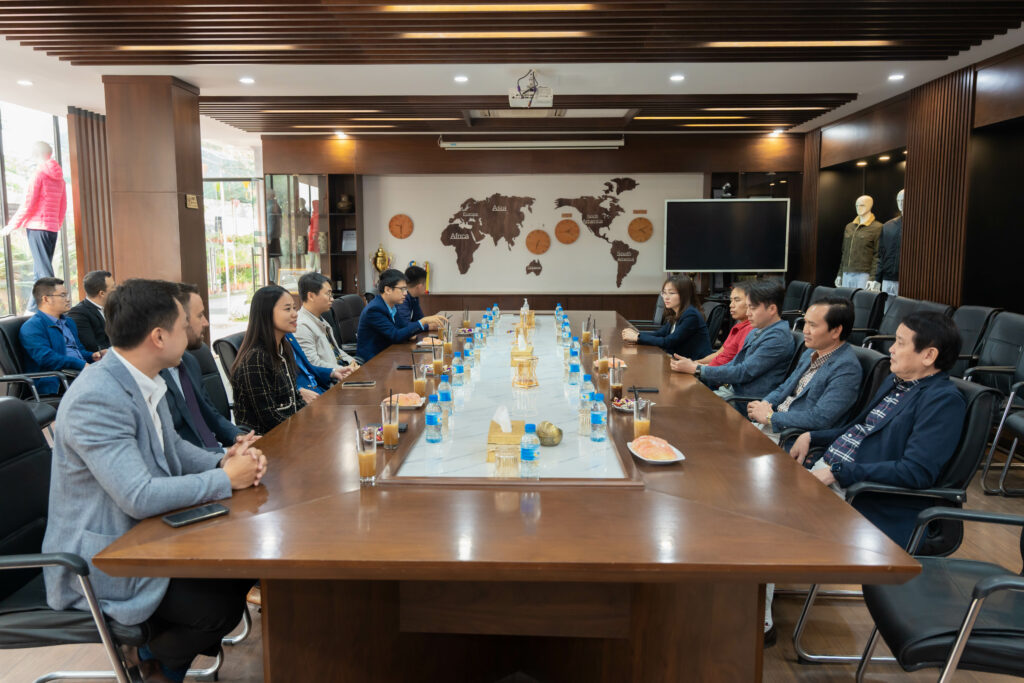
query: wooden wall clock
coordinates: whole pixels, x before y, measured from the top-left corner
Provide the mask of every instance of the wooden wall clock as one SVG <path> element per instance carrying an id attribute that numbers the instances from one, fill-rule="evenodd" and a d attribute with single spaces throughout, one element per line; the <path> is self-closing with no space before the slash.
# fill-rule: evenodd
<path id="1" fill-rule="evenodd" d="M 530 232 L 526 238 L 526 245 L 528 250 L 535 255 L 542 255 L 548 250 L 551 244 L 551 239 L 546 231 L 537 229 Z"/>
<path id="2" fill-rule="evenodd" d="M 392 236 L 398 239 L 406 239 L 413 233 L 413 222 L 411 218 L 404 214 L 396 214 L 389 220 L 389 230 Z"/>
<path id="3" fill-rule="evenodd" d="M 650 239 L 653 233 L 653 225 L 650 220 L 644 217 L 639 217 L 632 220 L 628 227 L 628 234 L 633 240 L 640 243 L 645 242 Z"/>
<path id="4" fill-rule="evenodd" d="M 572 244 L 577 240 L 580 234 L 580 227 L 576 222 L 570 219 L 564 219 L 557 223 L 555 229 L 555 236 L 562 244 Z"/>

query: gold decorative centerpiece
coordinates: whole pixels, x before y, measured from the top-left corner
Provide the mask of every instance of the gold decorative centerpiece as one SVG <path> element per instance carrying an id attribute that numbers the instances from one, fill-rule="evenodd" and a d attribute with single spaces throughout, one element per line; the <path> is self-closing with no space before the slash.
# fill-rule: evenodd
<path id="1" fill-rule="evenodd" d="M 371 263 L 376 271 L 378 279 L 381 273 L 390 268 L 394 258 L 388 254 L 384 249 L 382 244 L 380 244 L 377 250 L 371 257 Z"/>
<path id="2" fill-rule="evenodd" d="M 536 356 L 531 356 L 513 357 L 513 366 L 515 370 L 515 375 L 513 383 L 516 388 L 533 388 L 539 386 L 536 370 L 538 359 Z"/>

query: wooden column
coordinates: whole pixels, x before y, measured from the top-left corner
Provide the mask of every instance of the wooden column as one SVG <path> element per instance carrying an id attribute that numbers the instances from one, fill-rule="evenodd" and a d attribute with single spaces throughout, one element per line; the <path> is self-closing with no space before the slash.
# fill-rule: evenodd
<path id="1" fill-rule="evenodd" d="M 973 116 L 974 68 L 965 68 L 921 86 L 911 92 L 908 121 L 908 154 L 905 189 L 904 218 L 900 267 L 900 294 L 909 298 L 924 299 L 959 306 L 962 300 L 966 251 L 966 221 L 968 190 L 968 153 Z"/>
<path id="2" fill-rule="evenodd" d="M 73 107 L 68 108 L 69 159 L 72 187 L 73 213 L 75 226 L 76 250 L 79 280 L 92 270 L 108 270 L 118 277 L 114 264 L 113 240 L 107 155 L 106 116 Z M 80 297 L 84 296 L 84 292 L 80 291 Z"/>
<path id="3" fill-rule="evenodd" d="M 791 260 L 790 269 L 790 277 L 816 284 L 818 220 L 818 195 L 822 132 L 819 128 L 804 135 L 804 161 L 802 181 L 800 234 L 791 238 L 790 247 Z"/>
<path id="4" fill-rule="evenodd" d="M 104 76 L 107 123 L 107 145 L 113 225 L 114 272 L 120 280 L 132 277 L 146 277 L 193 283 L 205 294 L 207 290 L 206 259 L 198 98 L 199 90 L 186 82 L 167 76 Z M 195 208 L 188 206 L 193 199 Z"/>

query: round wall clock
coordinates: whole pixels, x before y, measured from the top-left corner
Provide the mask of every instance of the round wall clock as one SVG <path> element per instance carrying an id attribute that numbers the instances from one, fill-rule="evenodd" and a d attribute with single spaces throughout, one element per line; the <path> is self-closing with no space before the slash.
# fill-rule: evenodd
<path id="1" fill-rule="evenodd" d="M 650 220 L 644 217 L 638 217 L 631 221 L 628 227 L 628 234 L 634 241 L 642 243 L 650 239 L 653 233 L 653 225 Z"/>
<path id="2" fill-rule="evenodd" d="M 578 239 L 580 232 L 579 225 L 574 221 L 569 219 L 565 219 L 558 222 L 555 228 L 555 236 L 562 244 L 572 244 Z"/>
<path id="3" fill-rule="evenodd" d="M 535 255 L 540 255 L 545 253 L 549 248 L 551 244 L 551 240 L 547 232 L 537 229 L 530 232 L 526 238 L 526 245 L 528 250 Z"/>
<path id="4" fill-rule="evenodd" d="M 404 214 L 396 214 L 389 220 L 389 230 L 392 236 L 398 239 L 404 239 L 410 236 L 413 231 L 413 222 L 411 218 Z"/>

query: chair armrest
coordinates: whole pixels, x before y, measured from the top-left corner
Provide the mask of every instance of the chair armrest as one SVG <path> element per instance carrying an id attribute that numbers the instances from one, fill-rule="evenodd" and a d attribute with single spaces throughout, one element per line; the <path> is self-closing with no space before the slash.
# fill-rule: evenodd
<path id="1" fill-rule="evenodd" d="M 1024 516 L 1013 515 L 939 506 L 925 509 L 918 514 L 915 528 L 907 547 L 909 553 L 916 551 L 927 527 L 933 521 L 946 519 L 951 520 L 1007 525 L 1024 527 Z"/>
<path id="2" fill-rule="evenodd" d="M 871 344 L 876 341 L 894 341 L 896 337 L 893 335 L 884 335 L 874 334 L 876 335 L 866 336 L 862 342 L 862 347 L 871 348 Z"/>
<path id="3" fill-rule="evenodd" d="M 987 598 L 991 593 L 1002 590 L 1007 590 L 1024 591 L 1024 577 L 1012 574 L 1008 571 L 1005 575 L 991 576 L 981 580 L 976 584 L 973 590 L 973 600 Z"/>
<path id="4" fill-rule="evenodd" d="M 41 402 L 41 399 L 34 381 L 32 379 L 16 375 L 5 375 L 0 378 L 0 382 L 16 382 L 25 384 L 31 391 L 34 399 L 37 403 Z"/>
<path id="5" fill-rule="evenodd" d="M 964 379 L 971 382 L 971 377 L 976 374 L 1014 374 L 1016 369 L 1015 366 L 975 366 L 966 369 L 964 373 Z"/>
<path id="6" fill-rule="evenodd" d="M 957 489 L 936 488 L 924 489 L 913 489 L 864 481 L 853 484 L 846 489 L 846 502 L 852 502 L 855 497 L 863 493 L 879 493 L 909 497 L 921 497 L 942 500 L 961 505 L 967 497 L 965 491 Z"/>
<path id="7" fill-rule="evenodd" d="M 791 310 L 785 310 L 780 313 L 780 317 L 785 317 L 789 315 L 793 315 L 798 316 L 803 315 L 804 311 L 797 309 L 793 309 Z"/>
<path id="8" fill-rule="evenodd" d="M 779 443 L 782 444 L 790 439 L 794 439 L 798 437 L 809 430 L 793 427 L 784 430 L 778 434 L 779 438 Z"/>
<path id="9" fill-rule="evenodd" d="M 762 400 L 763 397 L 745 396 L 738 396 L 734 395 L 726 399 L 727 403 L 734 404 L 740 402 L 749 402 Z"/>
<path id="10" fill-rule="evenodd" d="M 0 570 L 9 570 L 46 567 L 51 566 L 62 566 L 80 576 L 88 576 L 90 572 L 87 562 L 79 556 L 71 553 L 36 553 L 32 554 L 25 554 L 0 556 Z"/>
<path id="11" fill-rule="evenodd" d="M 965 360 L 972 361 L 976 362 L 980 357 L 976 354 L 958 354 L 958 360 Z"/>
<path id="12" fill-rule="evenodd" d="M 634 325 L 655 325 L 654 321 L 651 319 L 634 320 L 628 319 L 627 322 Z"/>
<path id="13" fill-rule="evenodd" d="M 870 327 L 860 328 L 855 327 L 851 329 L 851 333 L 856 332 L 870 333 L 877 334 L 879 329 Z"/>

